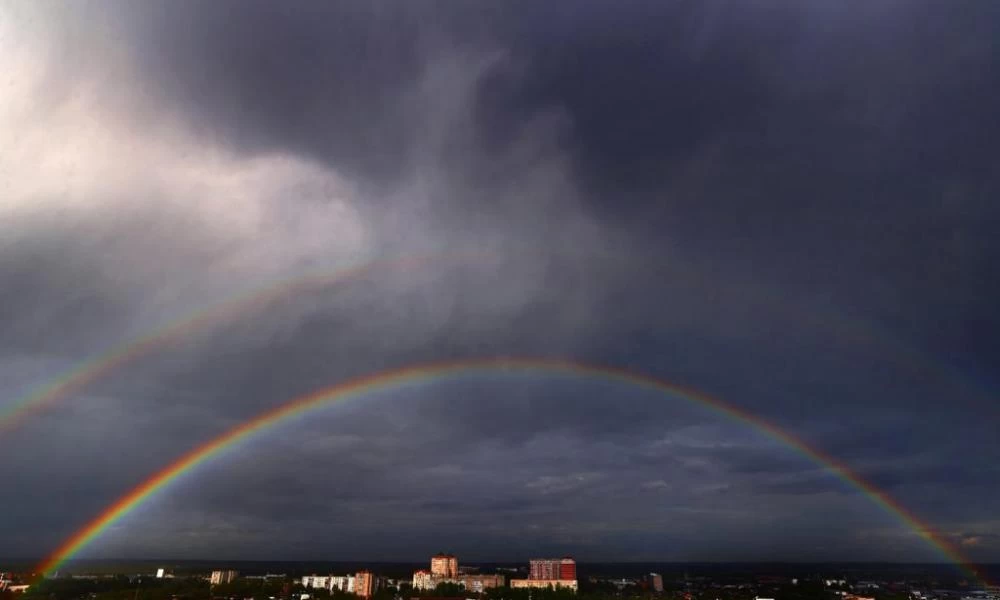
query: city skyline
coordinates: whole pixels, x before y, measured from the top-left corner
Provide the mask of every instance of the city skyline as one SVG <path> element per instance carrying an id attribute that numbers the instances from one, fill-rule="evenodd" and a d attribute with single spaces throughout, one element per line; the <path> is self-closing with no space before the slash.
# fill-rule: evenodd
<path id="1" fill-rule="evenodd" d="M 443 550 L 472 562 L 571 556 L 582 562 L 880 561 L 973 564 L 1000 562 L 1000 440 L 1000 337 L 998 128 L 993 98 L 1000 97 L 1000 12 L 971 0 L 945 11 L 924 0 L 846 7 L 819 1 L 742 2 L 725 0 L 546 3 L 279 3 L 263 0 L 208 2 L 7 0 L 0 13 L 0 295 L 0 558 L 32 559 L 47 573 L 74 559 L 371 560 L 410 562 Z"/>
<path id="2" fill-rule="evenodd" d="M 748 570 L 747 565 L 662 565 L 665 574 L 637 569 L 635 565 L 591 565 L 599 569 L 579 580 L 507 579 L 504 575 L 490 574 L 463 575 L 460 583 L 441 577 L 435 589 L 411 585 L 407 577 L 400 577 L 399 564 L 390 571 L 375 571 L 364 568 L 350 575 L 303 575 L 303 564 L 284 572 L 263 571 L 261 564 L 249 565 L 250 573 L 218 570 L 207 572 L 185 561 L 152 571 L 141 566 L 120 564 L 109 571 L 107 565 L 93 570 L 36 579 L 26 572 L 0 570 L 0 592 L 10 599 L 22 597 L 72 598 L 82 590 L 98 590 L 89 596 L 98 600 L 119 597 L 124 592 L 157 600 L 174 597 L 178 591 L 222 599 L 236 594 L 293 600 L 360 597 L 387 600 L 430 598 L 459 598 L 483 600 L 580 597 L 585 599 L 644 598 L 662 597 L 677 600 L 709 600 L 723 593 L 736 599 L 817 598 L 828 600 L 878 600 L 890 597 L 911 600 L 994 600 L 1000 592 L 1000 586 L 969 579 L 959 573 L 929 566 L 851 565 L 758 565 Z M 567 564 L 564 559 L 535 559 L 529 569 L 522 564 L 519 570 L 537 570 L 545 560 Z M 269 566 L 284 569 L 279 562 Z M 510 571 L 498 566 L 496 571 Z"/>

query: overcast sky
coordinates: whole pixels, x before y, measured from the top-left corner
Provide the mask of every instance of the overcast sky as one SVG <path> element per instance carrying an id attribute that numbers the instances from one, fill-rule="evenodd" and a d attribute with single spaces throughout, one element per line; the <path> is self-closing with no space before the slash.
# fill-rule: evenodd
<path id="1" fill-rule="evenodd" d="M 338 381 L 417 362 L 492 356 L 559 357 L 624 367 L 695 389 L 772 421 L 880 487 L 976 561 L 1000 561 L 1000 376 L 1000 210 L 999 3 L 988 1 L 885 1 L 414 2 L 100 1 L 76 2 L 0 1 L 0 409 L 84 362 L 179 318 L 279 281 L 407 255 L 422 261 L 376 268 L 344 284 L 305 290 L 211 321 L 0 432 L 0 556 L 39 557 L 170 460 L 268 408 Z M 586 560 L 941 560 L 920 537 L 820 466 L 763 434 L 678 398 L 578 376 L 495 372 L 384 391 L 276 427 L 164 489 L 84 551 L 88 557 L 410 560 L 448 549 L 464 560 L 511 560 L 564 552 Z"/>

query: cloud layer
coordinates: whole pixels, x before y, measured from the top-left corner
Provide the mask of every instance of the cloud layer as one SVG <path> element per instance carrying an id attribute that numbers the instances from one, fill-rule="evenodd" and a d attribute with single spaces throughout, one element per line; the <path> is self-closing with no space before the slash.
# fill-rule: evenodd
<path id="1" fill-rule="evenodd" d="M 483 6 L 420 2 L 406 4 L 105 2 L 74 6 L 14 1 L 0 13 L 0 326 L 0 408 L 93 357 L 200 310 L 291 281 L 383 260 L 352 279 L 235 310 L 82 389 L 0 437 L 0 478 L 16 489 L 0 518 L 0 548 L 11 556 L 41 556 L 135 484 L 190 448 L 271 407 L 337 381 L 417 362 L 510 355 L 562 357 L 623 366 L 714 396 L 778 424 L 884 489 L 976 560 L 1000 560 L 1000 525 L 989 499 L 997 496 L 997 315 L 997 133 L 991 100 L 1000 89 L 993 52 L 1000 14 L 980 2 L 944 14 L 931 2 L 891 2 L 849 11 L 816 3 L 645 2 Z M 167 489 L 87 549 L 91 556 L 414 559 L 446 547 L 471 559 L 518 559 L 554 551 L 593 560 L 938 559 L 922 540 L 828 472 L 753 429 L 683 400 L 593 379 L 494 373 L 381 392 L 298 419 L 231 451 Z"/>

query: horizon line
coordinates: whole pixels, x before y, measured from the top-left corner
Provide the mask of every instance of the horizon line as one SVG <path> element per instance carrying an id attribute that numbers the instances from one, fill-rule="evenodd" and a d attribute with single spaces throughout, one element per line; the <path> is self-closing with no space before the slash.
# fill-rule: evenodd
<path id="1" fill-rule="evenodd" d="M 647 564 L 652 563 L 675 564 L 774 564 L 801 565 L 844 564 L 869 565 L 914 565 L 945 566 L 960 569 L 959 565 L 946 561 L 939 562 L 935 561 L 863 560 L 842 560 L 838 559 L 808 560 L 780 559 L 758 560 L 679 559 L 579 559 L 569 553 L 545 553 L 530 554 L 527 558 L 497 559 L 466 559 L 465 564 L 488 563 L 494 564 L 526 562 L 534 558 L 571 558 L 578 564 Z M 428 557 L 416 559 L 292 558 L 276 558 L 272 559 L 250 558 L 132 558 L 116 557 L 114 558 L 69 558 L 63 564 L 74 563 L 126 562 L 205 562 L 282 563 L 325 562 L 391 564 L 425 563 Z M 9 557 L 0 556 L 0 561 L 17 562 L 36 562 L 39 558 Z M 1000 559 L 993 561 L 979 561 L 976 566 L 1000 566 Z M 456 553 L 457 559 L 462 557 Z"/>

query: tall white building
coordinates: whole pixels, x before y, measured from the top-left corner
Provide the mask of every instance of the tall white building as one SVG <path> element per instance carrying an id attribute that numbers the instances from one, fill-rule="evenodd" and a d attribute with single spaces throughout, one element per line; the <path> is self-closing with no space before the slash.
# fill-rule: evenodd
<path id="1" fill-rule="evenodd" d="M 331 591 L 335 589 L 345 592 L 352 593 L 355 591 L 355 576 L 351 575 L 346 575 L 344 576 L 332 576 L 330 579 L 330 589 Z"/>
<path id="2" fill-rule="evenodd" d="M 426 570 L 418 570 L 414 572 L 412 583 L 412 587 L 416 590 L 431 590 L 435 588 L 436 584 L 433 576 L 431 572 Z"/>
<path id="3" fill-rule="evenodd" d="M 217 571 L 213 571 L 210 578 L 210 584 L 215 585 L 229 583 L 235 580 L 238 576 L 238 571 L 232 570 L 221 570 Z"/>

